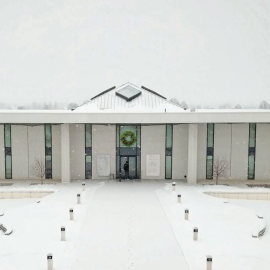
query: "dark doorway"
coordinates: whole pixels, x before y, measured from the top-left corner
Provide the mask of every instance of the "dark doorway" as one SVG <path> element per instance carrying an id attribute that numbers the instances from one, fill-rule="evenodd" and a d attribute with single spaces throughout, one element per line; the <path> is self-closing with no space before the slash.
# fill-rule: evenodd
<path id="1" fill-rule="evenodd" d="M 137 179 L 137 160 L 136 156 L 121 156 L 120 159 L 120 165 L 119 172 L 121 172 L 121 179 L 124 179 L 125 177 L 124 165 L 126 162 L 127 160 L 129 163 L 129 178 L 130 180 Z"/>

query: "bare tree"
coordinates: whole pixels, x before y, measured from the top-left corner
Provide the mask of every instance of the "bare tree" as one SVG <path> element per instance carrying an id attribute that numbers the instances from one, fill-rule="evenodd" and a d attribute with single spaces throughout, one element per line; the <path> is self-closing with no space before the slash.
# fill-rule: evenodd
<path id="1" fill-rule="evenodd" d="M 41 179 L 41 183 L 43 186 L 43 180 L 45 176 L 45 164 L 43 158 L 39 157 L 36 157 L 35 159 L 35 163 L 31 166 L 31 170 L 30 172 L 32 176 L 35 176 Z"/>
<path id="2" fill-rule="evenodd" d="M 177 98 L 171 98 L 169 101 L 172 103 L 180 106 L 180 103 Z"/>
<path id="3" fill-rule="evenodd" d="M 236 104 L 234 108 L 237 109 L 242 109 L 242 106 L 239 104 L 237 104 L 237 106 Z"/>
<path id="4" fill-rule="evenodd" d="M 224 157 L 221 161 L 218 156 L 214 161 L 213 168 L 213 176 L 214 176 L 216 180 L 216 184 L 218 184 L 218 179 L 221 177 L 226 177 L 230 166 L 229 167 L 229 162 L 224 159 Z"/>
<path id="5" fill-rule="evenodd" d="M 270 104 L 266 101 L 265 100 L 261 102 L 259 106 L 259 109 L 270 109 Z"/>

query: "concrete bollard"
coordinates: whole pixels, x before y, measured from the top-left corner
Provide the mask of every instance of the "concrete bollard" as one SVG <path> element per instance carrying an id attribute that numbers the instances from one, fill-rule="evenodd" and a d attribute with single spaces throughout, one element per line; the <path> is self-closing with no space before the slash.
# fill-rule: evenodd
<path id="1" fill-rule="evenodd" d="M 54 254 L 50 253 L 48 254 L 47 255 L 47 269 L 49 270 L 53 270 L 53 255 Z"/>
<path id="2" fill-rule="evenodd" d="M 198 228 L 196 227 L 194 227 L 193 232 L 193 239 L 194 241 L 198 241 Z"/>
<path id="3" fill-rule="evenodd" d="M 63 225 L 61 228 L 61 241 L 66 241 L 66 235 L 65 228 Z"/>
<path id="4" fill-rule="evenodd" d="M 185 220 L 188 220 L 189 218 L 189 210 L 187 209 L 185 209 Z"/>
<path id="5" fill-rule="evenodd" d="M 212 270 L 212 256 L 207 256 L 207 270 Z"/>
<path id="6" fill-rule="evenodd" d="M 70 220 L 74 220 L 74 213 L 72 207 L 69 211 L 70 215 Z"/>
<path id="7" fill-rule="evenodd" d="M 82 190 L 85 191 L 85 183 L 83 181 L 82 186 Z"/>
<path id="8" fill-rule="evenodd" d="M 181 203 L 181 196 L 182 195 L 178 194 L 178 203 Z"/>
<path id="9" fill-rule="evenodd" d="M 174 181 L 172 184 L 172 191 L 175 191 L 176 187 L 175 189 L 176 186 L 176 183 Z"/>
<path id="10" fill-rule="evenodd" d="M 81 204 L 81 197 L 80 196 L 82 195 L 78 194 L 77 195 L 77 204 Z"/>

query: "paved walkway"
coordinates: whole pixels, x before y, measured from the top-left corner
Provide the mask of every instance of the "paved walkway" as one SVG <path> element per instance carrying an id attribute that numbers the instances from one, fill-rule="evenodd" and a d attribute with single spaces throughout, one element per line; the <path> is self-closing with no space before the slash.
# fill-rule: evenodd
<path id="1" fill-rule="evenodd" d="M 161 187 L 162 183 L 131 183 L 107 182 L 104 186 L 98 189 L 94 196 L 87 201 L 88 207 L 88 211 L 75 248 L 76 252 L 75 259 L 75 264 L 71 269 L 90 270 L 126 270 L 130 269 L 139 270 L 163 270 L 167 269 L 174 270 L 184 270 L 189 269 L 187 265 L 181 249 L 175 237 L 168 220 L 155 194 L 155 190 Z"/>

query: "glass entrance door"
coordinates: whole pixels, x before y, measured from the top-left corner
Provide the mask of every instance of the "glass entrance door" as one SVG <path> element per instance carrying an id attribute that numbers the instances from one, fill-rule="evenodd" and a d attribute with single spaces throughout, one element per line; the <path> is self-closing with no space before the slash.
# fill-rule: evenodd
<path id="1" fill-rule="evenodd" d="M 124 165 L 126 162 L 127 160 L 129 163 L 129 179 L 131 179 L 132 180 L 137 178 L 137 169 L 136 156 L 121 156 L 120 159 L 120 166 L 119 170 L 121 173 L 121 178 L 124 179 L 125 177 Z"/>

